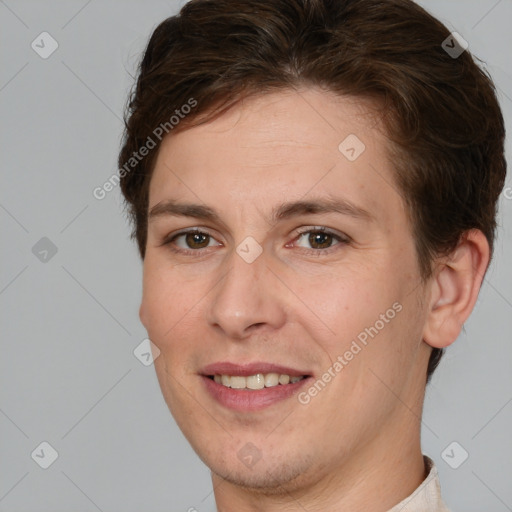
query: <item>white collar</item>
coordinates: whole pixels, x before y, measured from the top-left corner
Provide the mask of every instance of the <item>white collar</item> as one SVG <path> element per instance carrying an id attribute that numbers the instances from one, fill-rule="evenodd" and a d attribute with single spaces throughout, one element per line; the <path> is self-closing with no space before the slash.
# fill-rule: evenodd
<path id="1" fill-rule="evenodd" d="M 424 455 L 425 468 L 429 472 L 425 479 L 413 493 L 387 512 L 450 512 L 442 500 L 439 478 L 436 466 L 430 458 Z"/>

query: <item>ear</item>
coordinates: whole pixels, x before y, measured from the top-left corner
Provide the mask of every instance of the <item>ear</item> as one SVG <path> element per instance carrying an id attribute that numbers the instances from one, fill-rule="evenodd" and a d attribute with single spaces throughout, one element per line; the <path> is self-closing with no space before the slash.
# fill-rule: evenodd
<path id="1" fill-rule="evenodd" d="M 490 253 L 489 245 L 485 236 L 480 230 L 474 229 L 464 233 L 456 249 L 439 263 L 431 285 L 431 291 L 428 315 L 423 334 L 423 340 L 429 345 L 435 348 L 444 348 L 453 343 L 459 335 L 465 322 L 474 308 L 483 279 L 489 263 Z"/>

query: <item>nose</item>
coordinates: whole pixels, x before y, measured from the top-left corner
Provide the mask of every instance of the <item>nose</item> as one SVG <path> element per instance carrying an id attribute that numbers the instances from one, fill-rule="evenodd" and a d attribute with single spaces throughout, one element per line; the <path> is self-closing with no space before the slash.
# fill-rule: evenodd
<path id="1" fill-rule="evenodd" d="M 221 331 L 223 335 L 235 340 L 242 340 L 252 334 L 255 329 L 279 329 L 285 322 L 286 307 L 283 303 L 285 299 L 285 292 L 282 284 L 269 267 L 268 262 L 264 252 L 249 264 L 237 252 L 233 251 L 225 268 L 225 275 L 218 282 L 210 294 L 210 305 L 208 311 L 208 320 L 210 325 Z"/>

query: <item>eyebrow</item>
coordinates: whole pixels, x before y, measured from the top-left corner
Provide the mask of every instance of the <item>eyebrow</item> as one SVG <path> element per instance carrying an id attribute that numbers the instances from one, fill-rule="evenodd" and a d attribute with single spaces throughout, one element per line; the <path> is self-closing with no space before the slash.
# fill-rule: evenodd
<path id="1" fill-rule="evenodd" d="M 322 214 L 335 213 L 344 215 L 369 222 L 375 220 L 375 217 L 362 207 L 356 205 L 350 201 L 345 199 L 332 197 L 321 197 L 323 198 L 313 199 L 306 201 L 301 200 L 283 203 L 272 210 L 270 221 L 272 223 L 282 220 L 304 215 L 313 214 Z M 189 203 L 183 203 L 172 200 L 165 200 L 152 207 L 149 211 L 149 221 L 157 217 L 164 216 L 177 216 L 190 217 L 202 220 L 214 222 L 222 224 L 222 221 L 218 213 L 212 208 L 205 205 Z"/>

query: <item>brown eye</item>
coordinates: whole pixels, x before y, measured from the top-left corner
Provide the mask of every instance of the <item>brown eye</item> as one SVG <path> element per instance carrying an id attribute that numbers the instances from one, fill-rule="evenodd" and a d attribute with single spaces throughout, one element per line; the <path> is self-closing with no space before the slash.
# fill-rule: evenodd
<path id="1" fill-rule="evenodd" d="M 188 229 L 175 234 L 170 235 L 163 241 L 161 245 L 169 247 L 174 252 L 190 256 L 198 256 L 203 255 L 206 250 L 215 245 L 221 245 L 207 232 L 197 229 Z"/>
<path id="2" fill-rule="evenodd" d="M 333 237 L 331 234 L 322 232 L 311 232 L 308 237 L 308 241 L 312 247 L 312 248 L 323 249 L 330 247 L 331 243 L 332 243 Z"/>
<path id="3" fill-rule="evenodd" d="M 187 247 L 193 249 L 201 249 L 207 247 L 209 244 L 210 235 L 205 233 L 197 232 L 191 232 L 180 235 L 185 237 L 185 242 Z"/>
<path id="4" fill-rule="evenodd" d="M 324 252 L 337 245 L 348 243 L 348 240 L 337 234 L 327 231 L 324 228 L 310 229 L 299 234 L 296 244 L 299 246 L 314 252 Z"/>

